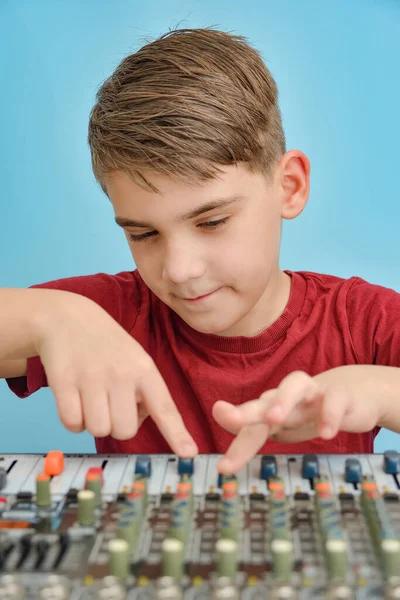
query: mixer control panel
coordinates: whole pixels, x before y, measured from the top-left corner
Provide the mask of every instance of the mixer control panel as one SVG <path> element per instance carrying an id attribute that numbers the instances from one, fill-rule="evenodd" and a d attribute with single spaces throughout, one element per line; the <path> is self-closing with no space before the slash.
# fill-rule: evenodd
<path id="1" fill-rule="evenodd" d="M 70 455 L 53 450 L 45 455 L 0 455 L 0 599 L 87 600 L 310 600 L 376 600 L 400 598 L 400 456 L 395 450 L 379 455 L 259 455 L 233 476 L 223 476 L 217 471 L 218 455 L 199 455 L 192 459 L 180 459 L 173 455 Z"/>

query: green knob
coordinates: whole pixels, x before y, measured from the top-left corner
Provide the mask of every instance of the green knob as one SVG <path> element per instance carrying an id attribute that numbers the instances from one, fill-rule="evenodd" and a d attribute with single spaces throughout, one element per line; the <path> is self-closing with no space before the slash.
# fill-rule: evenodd
<path id="1" fill-rule="evenodd" d="M 36 505 L 39 507 L 49 507 L 51 504 L 50 479 L 49 475 L 41 474 L 36 477 Z"/>
<path id="2" fill-rule="evenodd" d="M 100 475 L 91 475 L 86 478 L 85 488 L 94 492 L 96 500 L 95 503 L 97 507 L 100 507 L 102 502 L 101 492 L 102 490 L 102 481 Z"/>
<path id="3" fill-rule="evenodd" d="M 95 508 L 96 498 L 95 493 L 91 490 L 80 490 L 77 495 L 78 503 L 78 521 L 81 526 L 93 526 L 95 523 Z"/>
<path id="4" fill-rule="evenodd" d="M 381 548 L 383 568 L 384 574 L 386 578 L 397 576 L 400 574 L 400 541 L 395 538 L 388 538 L 381 541 Z"/>
<path id="5" fill-rule="evenodd" d="M 169 576 L 178 581 L 182 578 L 183 574 L 184 558 L 184 544 L 181 540 L 174 538 L 164 538 L 162 545 L 162 570 L 163 576 Z"/>
<path id="6" fill-rule="evenodd" d="M 326 553 L 326 561 L 329 580 L 346 581 L 347 576 L 348 562 L 347 545 L 345 539 L 339 539 L 331 538 L 326 541 L 325 547 Z"/>
<path id="7" fill-rule="evenodd" d="M 131 521 L 125 520 L 121 518 L 116 529 L 116 535 L 118 539 L 123 539 L 128 542 L 129 548 L 130 553 L 135 549 L 137 538 L 138 528 L 135 521 Z"/>
<path id="8" fill-rule="evenodd" d="M 129 574 L 129 545 L 126 540 L 117 538 L 110 540 L 108 547 L 109 553 L 109 574 L 120 579 L 125 579 Z"/>
<path id="9" fill-rule="evenodd" d="M 237 569 L 237 543 L 235 540 L 228 538 L 221 538 L 216 543 L 216 566 L 218 575 L 232 578 L 235 576 Z"/>
<path id="10" fill-rule="evenodd" d="M 273 574 L 275 578 L 284 580 L 289 579 L 292 573 L 293 563 L 293 544 L 289 539 L 276 538 L 271 541 L 271 550 L 273 566 Z"/>

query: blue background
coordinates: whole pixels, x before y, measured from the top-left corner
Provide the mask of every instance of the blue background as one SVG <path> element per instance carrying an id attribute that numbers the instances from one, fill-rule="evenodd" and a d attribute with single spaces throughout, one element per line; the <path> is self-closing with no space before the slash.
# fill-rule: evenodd
<path id="1" fill-rule="evenodd" d="M 2 0 L 0 7 L 0 176 L 1 188 L 0 287 L 23 287 L 49 280 L 101 271 L 111 273 L 135 268 L 123 234 L 114 224 L 111 206 L 93 178 L 86 139 L 88 116 L 98 87 L 126 55 L 171 28 L 215 26 L 244 35 L 262 52 L 265 62 L 277 80 L 288 148 L 300 148 L 309 156 L 312 166 L 311 193 L 308 207 L 298 219 L 284 223 L 281 268 L 314 270 L 346 277 L 356 275 L 400 291 L 399 240 L 398 156 L 400 89 L 399 67 L 400 45 L 400 3 L 396 0 L 337 0 L 333 2 L 285 0 L 192 0 L 102 1 L 90 0 Z M 56 448 L 69 452 L 93 452 L 93 439 L 87 433 L 71 434 L 59 423 L 51 391 L 45 388 L 27 400 L 19 400 L 0 380 L 0 450 L 4 452 L 44 452 Z M 375 451 L 400 447 L 398 435 L 384 431 L 378 436 Z"/>

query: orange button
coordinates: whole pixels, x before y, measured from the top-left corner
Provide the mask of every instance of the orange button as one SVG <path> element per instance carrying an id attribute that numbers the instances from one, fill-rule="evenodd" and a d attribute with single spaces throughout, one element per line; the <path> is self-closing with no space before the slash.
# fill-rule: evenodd
<path id="1" fill-rule="evenodd" d="M 29 522 L 25 521 L 14 521 L 8 520 L 10 521 L 0 521 L 0 529 L 25 529 L 29 528 L 34 525 L 33 524 Z"/>
<path id="2" fill-rule="evenodd" d="M 64 466 L 64 454 L 60 451 L 50 451 L 47 455 L 45 459 L 44 467 L 44 471 L 47 475 L 52 476 L 56 476 L 62 473 Z"/>
<path id="3" fill-rule="evenodd" d="M 362 489 L 366 491 L 377 490 L 377 485 L 375 482 L 371 481 L 367 481 L 362 483 Z"/>
<path id="4" fill-rule="evenodd" d="M 323 481 L 315 484 L 315 487 L 316 491 L 325 491 L 330 490 L 330 483 L 325 481 Z"/>
<path id="5" fill-rule="evenodd" d="M 278 481 L 270 481 L 268 487 L 269 490 L 274 491 L 280 491 L 284 489 L 284 485 L 282 482 Z"/>
<path id="6" fill-rule="evenodd" d="M 101 481 L 102 485 L 104 484 L 104 480 L 103 471 L 102 467 L 90 467 L 87 472 L 86 474 L 86 478 L 89 476 L 94 475 L 94 474 L 101 477 Z"/>

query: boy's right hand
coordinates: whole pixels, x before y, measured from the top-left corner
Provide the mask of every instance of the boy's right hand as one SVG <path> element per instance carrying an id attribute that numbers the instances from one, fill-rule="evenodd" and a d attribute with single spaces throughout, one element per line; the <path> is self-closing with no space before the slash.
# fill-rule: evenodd
<path id="1" fill-rule="evenodd" d="M 148 415 L 153 419 L 174 453 L 182 457 L 193 457 L 198 451 L 195 442 L 185 427 L 183 420 L 172 399 L 166 384 L 152 359 L 138 343 L 101 307 L 83 296 L 68 294 L 68 298 L 53 311 L 49 311 L 41 321 L 35 347 L 45 370 L 48 382 L 55 396 L 59 417 L 66 428 L 73 432 L 80 432 L 85 429 L 95 437 L 111 436 L 120 440 L 132 438 Z"/>

